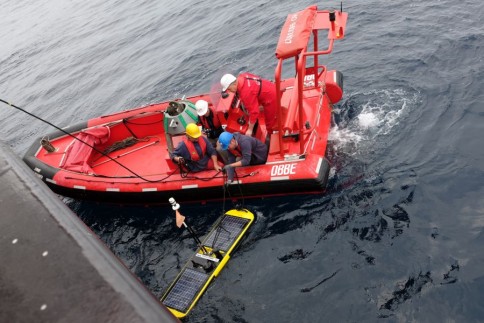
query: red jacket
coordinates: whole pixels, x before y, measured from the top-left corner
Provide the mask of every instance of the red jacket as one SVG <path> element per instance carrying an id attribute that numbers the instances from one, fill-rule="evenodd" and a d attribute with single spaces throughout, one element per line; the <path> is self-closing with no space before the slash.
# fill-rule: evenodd
<path id="1" fill-rule="evenodd" d="M 237 78 L 237 91 L 243 104 L 249 113 L 249 123 L 255 123 L 259 115 L 259 107 L 263 105 L 264 111 L 264 117 L 268 131 L 272 130 L 272 129 L 275 124 L 277 115 L 276 100 L 276 89 L 275 84 L 268 80 L 262 79 L 254 74 L 246 73 L 242 73 Z"/>

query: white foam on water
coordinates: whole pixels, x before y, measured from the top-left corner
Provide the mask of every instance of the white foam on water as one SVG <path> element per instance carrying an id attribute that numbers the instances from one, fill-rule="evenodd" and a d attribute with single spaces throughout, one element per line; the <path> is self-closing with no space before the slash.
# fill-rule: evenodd
<path id="1" fill-rule="evenodd" d="M 391 133 L 405 117 L 410 107 L 415 107 L 418 100 L 418 93 L 410 93 L 402 89 L 396 89 L 392 90 L 374 90 L 362 93 L 356 93 L 350 96 L 348 100 L 355 101 L 351 103 L 359 113 L 350 120 L 343 108 L 334 109 L 334 113 L 342 116 L 342 121 L 340 125 L 335 125 L 331 130 L 329 137 L 336 145 L 336 150 L 342 150 L 350 154 L 358 153 L 358 149 L 362 149 L 371 147 L 377 142 L 384 142 L 382 137 Z"/>
<path id="2" fill-rule="evenodd" d="M 358 116 L 358 119 L 360 127 L 365 128 L 369 128 L 377 126 L 380 122 L 377 117 L 374 113 L 363 113 Z"/>

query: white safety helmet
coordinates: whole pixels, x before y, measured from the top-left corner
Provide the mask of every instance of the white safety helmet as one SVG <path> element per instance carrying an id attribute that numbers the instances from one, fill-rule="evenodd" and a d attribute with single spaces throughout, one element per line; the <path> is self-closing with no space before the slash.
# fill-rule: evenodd
<path id="1" fill-rule="evenodd" d="M 203 116 L 207 113 L 208 109 L 208 102 L 204 100 L 198 100 L 195 104 L 197 113 L 199 116 Z"/>
<path id="2" fill-rule="evenodd" d="M 234 75 L 230 74 L 227 74 L 223 75 L 220 82 L 222 87 L 222 91 L 226 91 L 229 86 L 235 81 L 236 81 L 236 77 Z"/>

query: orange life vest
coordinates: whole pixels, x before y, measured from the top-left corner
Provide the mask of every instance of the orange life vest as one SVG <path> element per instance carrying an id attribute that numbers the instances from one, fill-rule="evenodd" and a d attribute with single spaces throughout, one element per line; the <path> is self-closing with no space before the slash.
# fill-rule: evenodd
<path id="1" fill-rule="evenodd" d="M 238 145 L 234 148 L 236 149 L 228 149 L 232 155 L 233 154 L 236 157 L 242 157 L 242 154 L 240 149 Z"/>
<path id="2" fill-rule="evenodd" d="M 200 160 L 206 153 L 206 143 L 202 136 L 198 137 L 198 142 L 202 151 L 202 155 L 200 156 L 197 151 L 194 145 L 194 143 L 187 138 L 185 136 L 184 141 L 184 142 L 191 157 L 191 160 L 196 162 Z"/>
<path id="3" fill-rule="evenodd" d="M 203 127 L 202 128 L 215 130 L 220 128 L 221 126 L 220 120 L 219 119 L 215 114 L 215 113 L 212 108 L 209 108 L 210 112 L 209 116 L 208 117 L 204 116 L 200 116 L 199 119 Z"/>

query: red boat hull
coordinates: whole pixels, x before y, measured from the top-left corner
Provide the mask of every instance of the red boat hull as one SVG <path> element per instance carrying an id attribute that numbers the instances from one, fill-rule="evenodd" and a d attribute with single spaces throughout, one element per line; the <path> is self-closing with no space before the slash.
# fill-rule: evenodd
<path id="1" fill-rule="evenodd" d="M 171 196 L 181 201 L 206 201 L 227 198 L 242 198 L 311 193 L 323 193 L 326 186 L 330 168 L 326 155 L 327 142 L 331 124 L 332 107 L 343 96 L 343 78 L 340 72 L 327 70 L 325 66 L 319 64 L 319 56 L 332 52 L 333 42 L 344 37 L 347 14 L 342 12 L 319 11 L 313 6 L 298 13 L 289 15 L 283 28 L 276 53 L 279 60 L 275 72 L 278 113 L 278 121 L 273 134 L 267 135 L 263 114 L 260 114 L 254 136 L 269 145 L 269 152 L 266 164 L 236 168 L 235 182 L 226 186 L 224 174 L 211 169 L 196 173 L 186 173 L 173 163 L 169 154 L 184 137 L 185 125 L 199 120 L 193 103 L 202 98 L 213 106 L 226 131 L 246 133 L 248 116 L 238 97 L 233 94 L 214 99 L 212 94 L 206 94 L 154 104 L 92 119 L 45 136 L 43 146 L 36 140 L 23 159 L 54 192 L 70 197 L 108 202 L 145 204 L 166 203 Z M 295 78 L 281 79 L 283 62 L 288 59 L 295 59 Z M 318 30 L 328 29 L 328 48 L 324 50 L 319 49 Z M 313 44 L 314 48 L 310 51 L 308 44 Z M 312 65 L 307 67 L 307 57 Z"/>

